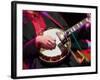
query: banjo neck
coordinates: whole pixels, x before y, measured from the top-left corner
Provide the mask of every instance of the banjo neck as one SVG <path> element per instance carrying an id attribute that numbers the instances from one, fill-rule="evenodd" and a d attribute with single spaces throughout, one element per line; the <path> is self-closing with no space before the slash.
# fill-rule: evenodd
<path id="1" fill-rule="evenodd" d="M 85 24 L 90 21 L 88 17 L 84 19 L 76 24 L 70 28 L 66 30 L 64 36 L 68 36 L 72 34 L 74 32 L 82 28 L 84 24 Z"/>

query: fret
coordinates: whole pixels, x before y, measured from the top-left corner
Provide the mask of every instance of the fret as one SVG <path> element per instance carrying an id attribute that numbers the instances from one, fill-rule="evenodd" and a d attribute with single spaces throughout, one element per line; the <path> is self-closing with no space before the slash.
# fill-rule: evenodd
<path id="1" fill-rule="evenodd" d="M 80 29 L 84 23 L 83 22 L 79 22 L 79 23 Z"/>
<path id="2" fill-rule="evenodd" d="M 76 24 L 74 27 L 77 31 L 78 27 Z"/>
<path id="3" fill-rule="evenodd" d="M 73 31 L 76 31 L 75 27 L 72 27 Z"/>
<path id="4" fill-rule="evenodd" d="M 72 28 L 69 30 L 72 32 L 74 32 Z"/>
<path id="5" fill-rule="evenodd" d="M 83 23 L 81 22 L 78 24 L 83 25 Z"/>
<path id="6" fill-rule="evenodd" d="M 77 24 L 77 27 L 80 28 L 80 26 L 81 25 Z"/>

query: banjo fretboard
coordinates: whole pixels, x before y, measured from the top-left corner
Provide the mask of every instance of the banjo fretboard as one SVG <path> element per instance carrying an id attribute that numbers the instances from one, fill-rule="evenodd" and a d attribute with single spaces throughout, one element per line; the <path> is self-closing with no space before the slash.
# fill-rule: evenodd
<path id="1" fill-rule="evenodd" d="M 67 30 L 65 31 L 65 35 L 67 35 L 67 36 L 74 32 L 83 27 L 83 25 L 87 23 L 88 21 L 89 23 L 89 18 L 86 18 L 84 19 L 73 26 Z"/>

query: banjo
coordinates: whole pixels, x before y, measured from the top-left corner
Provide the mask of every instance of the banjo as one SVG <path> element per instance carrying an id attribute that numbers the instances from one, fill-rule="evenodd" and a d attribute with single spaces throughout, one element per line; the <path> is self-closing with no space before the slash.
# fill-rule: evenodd
<path id="1" fill-rule="evenodd" d="M 69 50 L 71 47 L 71 40 L 69 36 L 72 34 L 70 33 L 74 33 L 73 32 L 78 30 L 79 29 L 85 24 L 90 21 L 88 20 L 90 19 L 86 18 L 84 19 L 70 28 L 65 31 L 64 31 L 61 29 L 55 28 L 49 29 L 43 32 L 43 35 L 47 35 L 51 36 L 51 37 L 56 39 L 56 45 L 55 49 L 49 50 L 43 49 L 45 48 L 40 48 L 40 55 L 39 56 L 40 60 L 41 60 L 48 63 L 56 63 L 61 61 L 69 54 L 70 50 Z"/>

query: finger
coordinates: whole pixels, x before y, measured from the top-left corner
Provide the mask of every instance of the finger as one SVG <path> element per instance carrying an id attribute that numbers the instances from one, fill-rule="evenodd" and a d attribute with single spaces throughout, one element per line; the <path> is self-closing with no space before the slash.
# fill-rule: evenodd
<path id="1" fill-rule="evenodd" d="M 42 46 L 43 48 L 48 49 L 52 49 L 52 45 L 49 41 L 45 41 L 44 45 L 43 43 Z"/>
<path id="2" fill-rule="evenodd" d="M 56 42 L 53 42 L 53 43 L 50 41 L 48 41 L 48 44 L 53 48 L 55 48 L 56 44 Z"/>
<path id="3" fill-rule="evenodd" d="M 51 39 L 50 39 L 47 41 L 53 45 L 56 44 L 56 41 Z"/>
<path id="4" fill-rule="evenodd" d="M 53 44 L 52 43 L 48 41 L 47 44 L 47 46 L 52 47 Z"/>
<path id="5" fill-rule="evenodd" d="M 54 49 L 56 45 L 57 44 L 51 44 L 49 41 L 47 44 L 50 49 Z"/>
<path id="6" fill-rule="evenodd" d="M 42 45 L 41 44 L 42 48 L 49 50 L 47 49 L 51 49 L 51 46 L 48 44 L 44 44 L 46 45 Z"/>

